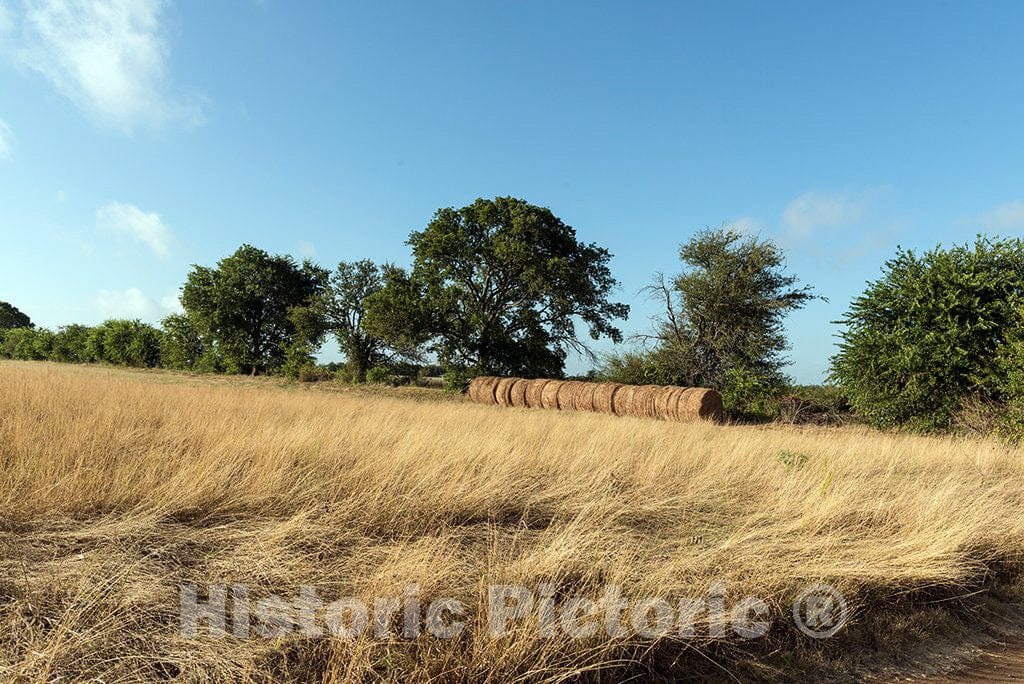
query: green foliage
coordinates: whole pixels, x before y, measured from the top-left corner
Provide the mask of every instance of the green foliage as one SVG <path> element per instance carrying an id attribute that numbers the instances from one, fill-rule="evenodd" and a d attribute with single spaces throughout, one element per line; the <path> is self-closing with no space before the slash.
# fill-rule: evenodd
<path id="1" fill-rule="evenodd" d="M 675 383 L 671 371 L 661 365 L 661 359 L 656 351 L 642 350 L 634 350 L 620 353 L 611 353 L 604 356 L 600 365 L 596 370 L 595 379 L 600 381 L 615 382 L 634 385 L 653 384 L 667 385 Z"/>
<path id="2" fill-rule="evenodd" d="M 102 360 L 114 364 L 137 367 L 155 367 L 160 364 L 162 341 L 162 334 L 160 330 L 138 320 L 115 319 L 106 321 L 98 328 L 102 331 Z"/>
<path id="3" fill-rule="evenodd" d="M 476 369 L 458 368 L 453 367 L 446 370 L 443 375 L 443 386 L 445 391 L 453 394 L 465 392 L 473 378 L 479 374 Z"/>
<path id="4" fill-rule="evenodd" d="M 310 368 L 316 369 L 314 354 L 321 344 L 327 328 L 322 312 L 317 303 L 311 306 L 293 306 L 287 314 L 293 330 L 291 337 L 282 346 L 284 352 L 281 371 L 287 376 L 298 380 L 302 374 L 311 375 Z"/>
<path id="5" fill-rule="evenodd" d="M 776 455 L 776 460 L 787 468 L 794 469 L 798 469 L 806 463 L 809 458 L 807 453 L 786 449 L 782 449 Z"/>
<path id="6" fill-rule="evenodd" d="M 187 314 L 171 314 L 162 321 L 163 334 L 160 355 L 162 365 L 167 368 L 203 373 L 219 372 L 225 370 L 224 363 L 211 340 L 207 338 L 199 327 Z"/>
<path id="7" fill-rule="evenodd" d="M 40 330 L 27 327 L 5 329 L 1 353 L 3 357 L 18 360 L 43 360 L 47 358 L 52 344 L 52 333 L 45 331 L 51 337 L 41 339 Z"/>
<path id="8" fill-rule="evenodd" d="M 727 229 L 701 230 L 679 249 L 684 271 L 669 283 L 659 274 L 647 291 L 665 304 L 665 314 L 654 333 L 644 339 L 653 344 L 652 361 L 661 377 L 668 377 L 672 384 L 710 387 L 734 394 L 741 405 L 750 400 L 755 387 L 777 392 L 785 383 L 781 369 L 785 362 L 783 354 L 787 347 L 783 326 L 785 316 L 815 298 L 809 286 L 797 287 L 798 277 L 786 273 L 784 255 L 774 243 Z"/>
<path id="9" fill-rule="evenodd" d="M 883 268 L 883 276 L 869 285 L 840 322 L 845 325 L 839 352 L 832 360 L 831 378 L 843 388 L 856 412 L 877 427 L 905 426 L 920 429 L 946 428 L 966 397 L 974 394 L 982 399 L 998 401 L 1013 395 L 1010 366 L 1017 353 L 1004 345 L 1009 334 L 1021 327 L 1020 298 L 1024 288 L 1024 245 L 1021 241 L 979 238 L 972 244 L 945 249 L 937 248 L 919 256 L 901 249 Z"/>
<path id="10" fill-rule="evenodd" d="M 104 347 L 104 342 L 106 330 L 102 325 L 90 328 L 86 336 L 85 343 L 85 351 L 88 362 L 101 362 L 106 360 L 106 353 Z"/>
<path id="11" fill-rule="evenodd" d="M 395 347 L 415 348 L 424 345 L 447 368 L 477 368 L 484 373 L 535 376 L 561 376 L 568 350 L 589 351 L 575 331 L 574 320 L 586 325 L 591 338 L 621 340 L 621 332 L 611 323 L 628 315 L 628 306 L 607 300 L 616 283 L 608 268 L 611 256 L 606 249 L 577 241 L 575 230 L 548 211 L 509 196 L 490 200 L 479 199 L 467 207 L 440 209 L 426 228 L 409 235 L 414 261 L 410 275 L 397 269 L 385 274 L 385 289 L 367 299 L 368 327 Z"/>
<path id="12" fill-rule="evenodd" d="M 348 375 L 358 382 L 365 380 L 367 369 L 385 360 L 385 345 L 382 339 L 368 331 L 364 325 L 367 298 L 383 290 L 385 277 L 381 268 L 369 259 L 356 262 L 340 262 L 332 276 L 324 300 L 323 306 L 327 328 L 337 339 L 341 352 L 345 355 L 349 369 Z"/>
<path id="13" fill-rule="evenodd" d="M 298 339 L 293 308 L 313 306 L 327 285 L 328 272 L 306 261 L 300 267 L 289 256 L 272 255 L 249 245 L 243 245 L 234 254 L 219 261 L 215 268 L 195 266 L 188 275 L 181 296 L 182 305 L 190 317 L 223 357 L 226 367 L 244 369 L 254 374 L 278 369 L 284 361 L 291 344 L 308 344 L 308 339 Z"/>
<path id="14" fill-rule="evenodd" d="M 18 328 L 33 328 L 34 326 L 29 317 L 17 308 L 8 302 L 0 301 L 0 330 L 4 330 Z"/>
<path id="15" fill-rule="evenodd" d="M 87 341 L 91 330 L 88 326 L 77 324 L 60 327 L 54 338 L 49 358 L 54 361 L 76 363 L 84 363 L 90 361 L 87 349 Z"/>
<path id="16" fill-rule="evenodd" d="M 779 415 L 778 396 L 787 384 L 781 370 L 787 345 L 783 332 L 784 316 L 815 298 L 808 287 L 797 287 L 797 277 L 785 273 L 783 253 L 773 244 L 726 229 L 700 231 L 679 249 L 685 270 L 669 283 L 660 273 L 647 291 L 664 304 L 665 312 L 652 335 L 641 336 L 645 348 L 606 357 L 597 374 L 603 379 L 633 384 L 664 384 L 711 387 L 721 391 L 725 411 L 733 417 L 748 420 L 767 420 Z"/>
<path id="17" fill-rule="evenodd" d="M 725 380 L 721 387 L 723 410 L 732 417 L 755 421 L 765 421 L 773 419 L 780 413 L 777 398 L 779 386 L 773 377 L 766 378 L 755 371 L 735 365 L 727 370 Z"/>
<path id="18" fill-rule="evenodd" d="M 397 384 L 397 376 L 393 373 L 391 369 L 386 366 L 374 366 L 367 371 L 365 379 L 367 383 L 376 384 Z"/>

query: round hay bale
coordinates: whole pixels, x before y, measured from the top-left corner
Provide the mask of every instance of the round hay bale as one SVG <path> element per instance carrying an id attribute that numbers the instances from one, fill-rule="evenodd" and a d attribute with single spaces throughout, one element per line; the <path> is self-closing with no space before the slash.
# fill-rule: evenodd
<path id="1" fill-rule="evenodd" d="M 579 381 L 566 381 L 558 388 L 557 397 L 557 406 L 558 410 L 573 410 L 574 406 L 574 397 L 579 388 L 582 383 Z"/>
<path id="2" fill-rule="evenodd" d="M 614 415 L 621 416 L 634 416 L 633 409 L 635 399 L 635 394 L 638 388 L 636 385 L 621 385 L 612 396 L 612 411 Z"/>
<path id="3" fill-rule="evenodd" d="M 573 400 L 573 409 L 579 411 L 595 411 L 595 393 L 598 387 L 598 383 L 586 382 L 582 382 L 575 393 Z"/>
<path id="4" fill-rule="evenodd" d="M 517 379 L 512 385 L 509 393 L 510 405 L 514 407 L 525 408 L 527 407 L 525 395 L 529 386 L 532 381 L 523 379 Z"/>
<path id="5" fill-rule="evenodd" d="M 614 414 L 614 398 L 617 392 L 624 385 L 617 383 L 598 383 L 595 388 L 593 399 L 593 410 L 606 414 Z"/>
<path id="6" fill-rule="evenodd" d="M 655 395 L 655 415 L 658 419 L 665 420 L 674 420 L 676 411 L 676 387 L 672 386 L 664 386 L 659 388 Z"/>
<path id="7" fill-rule="evenodd" d="M 469 394 L 472 401 L 483 404 L 492 405 L 496 403 L 495 390 L 498 382 L 500 378 L 493 376 L 480 376 L 471 382 Z"/>
<path id="8" fill-rule="evenodd" d="M 679 409 L 679 402 L 687 388 L 673 386 L 669 391 L 668 396 L 665 400 L 665 419 L 671 421 L 680 422 Z"/>
<path id="9" fill-rule="evenodd" d="M 565 384 L 565 381 L 555 380 L 549 380 L 543 387 L 541 394 L 541 406 L 545 409 L 558 409 L 558 403 L 557 399 L 561 386 Z"/>
<path id="10" fill-rule="evenodd" d="M 644 385 L 639 387 L 634 397 L 634 415 L 641 417 L 656 418 L 656 399 L 662 387 L 653 385 Z"/>
<path id="11" fill-rule="evenodd" d="M 511 406 L 511 401 L 510 394 L 513 384 L 521 378 L 509 377 L 498 379 L 495 390 L 495 395 L 496 403 L 501 406 Z"/>
<path id="12" fill-rule="evenodd" d="M 722 417 L 722 402 L 720 394 L 716 390 L 705 388 L 687 388 L 679 400 L 678 409 L 679 421 L 693 421 L 705 419 L 719 421 Z"/>
<path id="13" fill-rule="evenodd" d="M 478 403 L 481 387 L 489 376 L 476 376 L 471 381 L 467 389 L 467 394 L 471 401 Z"/>
<path id="14" fill-rule="evenodd" d="M 542 399 L 543 388 L 551 381 L 545 379 L 529 380 L 525 393 L 525 405 L 530 408 L 543 408 Z"/>

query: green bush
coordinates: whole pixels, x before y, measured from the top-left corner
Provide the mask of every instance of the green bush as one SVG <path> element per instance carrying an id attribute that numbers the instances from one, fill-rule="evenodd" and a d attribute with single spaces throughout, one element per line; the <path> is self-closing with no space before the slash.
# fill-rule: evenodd
<path id="1" fill-rule="evenodd" d="M 465 392 L 473 378 L 478 375 L 477 370 L 472 368 L 460 368 L 454 367 L 446 370 L 443 375 L 443 387 L 445 391 L 453 394 Z"/>
<path id="2" fill-rule="evenodd" d="M 114 320 L 106 321 L 98 327 L 100 337 L 89 336 L 86 345 L 91 355 L 95 354 L 98 359 L 115 364 L 137 367 L 157 367 L 160 363 L 162 340 L 161 330 L 137 320 Z"/>
<path id="3" fill-rule="evenodd" d="M 729 417 L 743 420 L 768 421 L 778 417 L 779 407 L 777 399 L 779 388 L 778 384 L 751 370 L 741 367 L 733 367 L 727 371 L 721 392 L 723 409 Z"/>
<path id="4" fill-rule="evenodd" d="M 966 397 L 975 395 L 984 400 L 1001 401 L 1008 396 L 1010 357 L 1014 356 L 1005 346 L 1008 332 L 1021 328 L 1020 302 L 1024 287 L 1024 245 L 1021 241 L 980 238 L 972 245 L 956 246 L 947 250 L 937 248 L 920 256 L 902 249 L 884 266 L 883 275 L 855 300 L 841 322 L 845 324 L 839 353 L 833 358 L 831 376 L 847 396 L 856 412 L 877 427 L 903 426 L 920 429 L 947 428 Z"/>
<path id="5" fill-rule="evenodd" d="M 91 330 L 88 326 L 77 324 L 60 327 L 54 338 L 49 358 L 55 361 L 75 363 L 84 363 L 90 360 L 87 350 L 87 341 Z"/>
<path id="6" fill-rule="evenodd" d="M 40 330 L 26 327 L 7 329 L 4 336 L 2 353 L 4 357 L 17 360 L 43 360 L 47 358 L 49 352 L 44 340 L 41 344 L 39 337 Z"/>
<path id="7" fill-rule="evenodd" d="M 375 366 L 366 371 L 366 382 L 373 384 L 396 384 L 396 377 L 391 369 L 385 366 Z"/>

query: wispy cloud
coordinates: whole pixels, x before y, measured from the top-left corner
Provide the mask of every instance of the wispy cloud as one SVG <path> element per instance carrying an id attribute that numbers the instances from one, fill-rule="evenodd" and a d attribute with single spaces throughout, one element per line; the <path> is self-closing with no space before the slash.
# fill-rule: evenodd
<path id="1" fill-rule="evenodd" d="M 12 154 L 14 137 L 12 129 L 6 121 L 0 118 L 0 159 L 9 159 Z"/>
<path id="2" fill-rule="evenodd" d="M 149 246 L 157 255 L 163 257 L 168 255 L 173 238 L 172 232 L 163 222 L 158 214 L 144 212 L 135 205 L 115 202 L 98 209 L 96 213 L 97 229 L 130 237 Z"/>
<path id="3" fill-rule="evenodd" d="M 796 239 L 808 239 L 822 230 L 829 230 L 856 223 L 864 214 L 866 203 L 863 199 L 855 198 L 848 193 L 828 194 L 809 192 L 796 198 L 789 203 L 783 212 L 781 219 L 782 228 L 788 237 Z"/>
<path id="4" fill-rule="evenodd" d="M 169 47 L 160 24 L 163 0 L 23 0 L 20 13 L 7 12 L 7 54 L 19 65 L 42 74 L 64 95 L 102 122 L 128 132 L 140 127 L 155 127 L 170 121 L 202 122 L 201 110 L 195 100 L 175 93 L 168 76 L 167 62 Z"/>
<path id="5" fill-rule="evenodd" d="M 1009 231 L 1024 230 L 1024 201 L 1012 201 L 996 207 L 976 218 L 980 229 L 985 230 L 995 229 L 1001 231 Z"/>
<path id="6" fill-rule="evenodd" d="M 300 241 L 297 246 L 298 251 L 300 256 L 305 259 L 313 259 L 317 257 L 317 251 L 315 247 L 312 243 L 305 241 Z"/>
<path id="7" fill-rule="evenodd" d="M 163 298 L 158 302 L 148 297 L 138 288 L 129 288 L 124 290 L 101 290 L 93 300 L 92 304 L 98 315 L 104 319 L 117 318 L 139 319 L 149 322 L 157 322 L 170 313 L 180 313 L 181 307 L 176 295 L 169 295 Z"/>

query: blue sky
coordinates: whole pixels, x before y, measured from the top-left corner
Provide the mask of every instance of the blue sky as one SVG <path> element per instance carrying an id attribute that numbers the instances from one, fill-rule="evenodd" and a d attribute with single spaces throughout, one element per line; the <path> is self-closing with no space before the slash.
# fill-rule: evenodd
<path id="1" fill-rule="evenodd" d="M 791 373 L 798 381 L 820 381 L 833 351 L 835 320 L 899 244 L 914 249 L 969 240 L 979 231 L 1017 236 L 1024 230 L 1024 2 L 705 3 L 494 2 L 286 3 L 279 0 L 223 2 L 0 0 L 0 295 L 46 326 L 124 316 L 156 321 L 177 306 L 175 296 L 191 263 L 211 264 L 244 242 L 325 264 L 362 258 L 408 263 L 407 234 L 425 225 L 438 207 L 463 205 L 480 196 L 513 195 L 550 208 L 586 239 L 610 248 L 622 300 L 634 306 L 624 331 L 644 331 L 657 307 L 637 293 L 655 271 L 678 271 L 677 246 L 700 227 L 732 224 L 783 244 L 790 268 L 826 298 L 789 317 Z"/>

